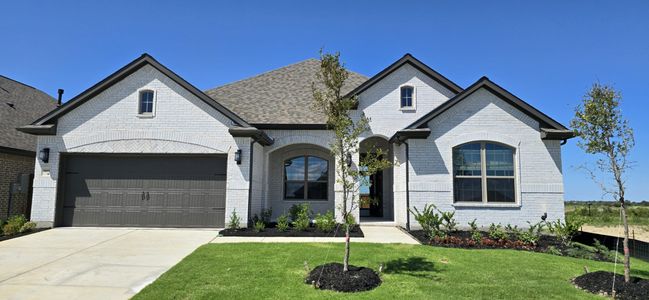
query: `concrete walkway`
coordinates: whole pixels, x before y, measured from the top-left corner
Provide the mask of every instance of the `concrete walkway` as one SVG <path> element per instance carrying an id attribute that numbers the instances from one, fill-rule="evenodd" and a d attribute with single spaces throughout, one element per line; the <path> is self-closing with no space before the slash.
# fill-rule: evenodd
<path id="1" fill-rule="evenodd" d="M 213 239 L 217 235 L 217 230 L 195 230 L 159 229 L 153 230 L 141 229 L 57 228 L 1 242 L 0 243 L 0 299 L 128 299 L 197 248 Z"/>
<path id="2" fill-rule="evenodd" d="M 419 242 L 397 227 L 391 226 L 360 226 L 364 234 L 364 238 L 352 238 L 353 242 L 368 243 L 391 243 L 414 244 L 419 244 Z M 340 242 L 344 242 L 344 237 L 331 238 L 325 237 L 221 237 L 214 238 L 211 243 L 239 243 L 252 242 L 275 243 L 287 243 L 294 242 L 298 243 L 317 242 L 321 243 Z"/>

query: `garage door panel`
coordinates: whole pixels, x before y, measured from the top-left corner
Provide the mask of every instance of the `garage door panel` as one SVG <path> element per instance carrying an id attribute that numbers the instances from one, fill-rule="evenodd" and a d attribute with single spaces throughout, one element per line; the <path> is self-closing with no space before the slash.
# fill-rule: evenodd
<path id="1" fill-rule="evenodd" d="M 224 156 L 86 156 L 65 156 L 66 166 L 61 226 L 123 226 L 164 227 L 223 227 L 225 216 L 225 180 L 226 160 Z"/>

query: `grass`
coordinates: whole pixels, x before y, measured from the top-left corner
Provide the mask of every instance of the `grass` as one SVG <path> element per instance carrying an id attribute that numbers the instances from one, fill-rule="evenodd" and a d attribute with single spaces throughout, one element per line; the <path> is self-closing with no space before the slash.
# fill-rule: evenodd
<path id="1" fill-rule="evenodd" d="M 620 210 L 618 202 L 568 202 L 565 204 L 566 218 L 582 218 L 588 225 L 599 226 L 617 226 L 619 223 Z M 633 203 L 629 202 L 627 205 L 628 221 L 630 225 L 649 226 L 649 205 L 646 203 Z"/>
<path id="2" fill-rule="evenodd" d="M 602 298 L 577 289 L 570 282 L 570 278 L 583 274 L 585 265 L 592 271 L 601 270 L 613 271 L 613 264 L 530 252 L 510 250 L 472 250 L 441 248 L 418 245 L 368 244 L 352 243 L 352 264 L 378 269 L 379 264 L 384 263 L 383 283 L 377 289 L 363 293 L 345 294 L 330 291 L 316 290 L 302 282 L 306 274 L 304 262 L 311 268 L 323 263 L 342 260 L 343 244 L 268 244 L 248 243 L 244 244 L 210 244 L 202 246 L 139 293 L 132 299 L 318 299 L 324 298 L 367 299 L 392 299 L 396 296 L 406 299 L 476 299 L 598 299 Z M 633 275 L 649 278 L 649 263 L 632 260 Z M 622 270 L 618 264 L 618 273 Z"/>

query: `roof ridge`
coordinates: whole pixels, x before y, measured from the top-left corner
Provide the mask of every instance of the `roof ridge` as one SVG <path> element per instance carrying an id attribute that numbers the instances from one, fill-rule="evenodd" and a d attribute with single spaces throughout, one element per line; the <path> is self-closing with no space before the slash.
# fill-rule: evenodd
<path id="1" fill-rule="evenodd" d="M 289 68 L 310 61 L 319 61 L 318 59 L 314 58 L 309 58 L 296 62 L 277 68 L 259 73 L 255 75 L 241 79 L 218 86 L 205 90 L 205 92 L 209 92 L 215 90 L 242 82 L 257 78 L 271 73 Z"/>

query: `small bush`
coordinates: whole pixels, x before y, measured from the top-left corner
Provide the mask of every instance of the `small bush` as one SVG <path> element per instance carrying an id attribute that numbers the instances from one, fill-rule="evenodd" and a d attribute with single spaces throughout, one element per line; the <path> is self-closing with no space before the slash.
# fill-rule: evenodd
<path id="1" fill-rule="evenodd" d="M 287 231 L 289 228 L 289 218 L 287 214 L 281 214 L 277 219 L 277 225 L 276 227 L 278 231 L 283 232 Z"/>
<path id="2" fill-rule="evenodd" d="M 253 230 L 256 232 L 260 232 L 264 231 L 264 230 L 266 226 L 265 222 L 261 220 L 259 220 L 253 224 Z"/>
<path id="3" fill-rule="evenodd" d="M 291 219 L 291 221 L 295 222 L 297 220 L 299 213 L 306 210 L 307 212 L 309 209 L 309 204 L 307 203 L 302 203 L 300 204 L 295 204 L 291 206 L 289 210 L 289 214 Z"/>
<path id="4" fill-rule="evenodd" d="M 432 239 L 441 235 L 441 231 L 440 228 L 443 222 L 442 218 L 436 211 L 436 206 L 432 204 L 426 204 L 421 212 L 416 208 L 418 207 L 413 207 L 414 210 L 409 210 L 414 216 L 415 219 L 420 225 L 428 237 Z"/>
<path id="5" fill-rule="evenodd" d="M 293 222 L 294 227 L 299 231 L 305 231 L 309 228 L 310 222 L 310 211 L 308 203 L 303 203 L 299 205 L 298 206 L 299 210 L 297 210 L 295 218 Z M 291 207 L 291 210 L 293 210 L 293 207 Z"/>
<path id="6" fill-rule="evenodd" d="M 548 228 L 550 232 L 556 235 L 560 240 L 563 245 L 567 247 L 571 246 L 572 239 L 579 231 L 584 222 L 580 219 L 576 218 L 565 219 L 567 220 L 563 224 L 559 218 L 556 222 L 552 222 L 548 224 Z"/>
<path id="7" fill-rule="evenodd" d="M 494 240 L 506 240 L 508 235 L 506 231 L 503 229 L 501 224 L 497 224 L 491 223 L 489 229 L 488 234 L 489 238 L 493 239 Z"/>
<path id="8" fill-rule="evenodd" d="M 240 227 L 240 222 L 241 220 L 239 216 L 237 215 L 236 210 L 233 210 L 230 216 L 229 222 L 227 226 L 228 229 L 234 230 L 238 230 Z"/>
<path id="9" fill-rule="evenodd" d="M 522 234 L 522 230 L 517 227 L 519 226 L 516 225 L 512 226 L 511 224 L 507 224 L 505 227 L 505 229 L 507 232 L 511 240 L 514 241 L 520 240 L 521 234 Z"/>
<path id="10" fill-rule="evenodd" d="M 352 231 L 357 224 L 355 217 L 350 213 L 351 214 L 348 214 L 345 221 L 345 225 L 347 225 L 348 226 L 350 231 Z"/>
<path id="11" fill-rule="evenodd" d="M 6 223 L 3 227 L 3 234 L 8 236 L 13 235 L 20 233 L 20 230 L 25 223 L 27 223 L 27 220 L 24 215 L 15 215 L 8 218 L 8 219 Z"/>
<path id="12" fill-rule="evenodd" d="M 272 208 L 268 208 L 270 209 L 262 209 L 261 213 L 260 214 L 260 220 L 266 224 L 270 224 L 272 216 Z"/>
<path id="13" fill-rule="evenodd" d="M 34 222 L 27 222 L 19 229 L 19 233 L 22 233 L 31 231 L 35 229 L 37 224 Z"/>
<path id="14" fill-rule="evenodd" d="M 333 231 L 336 225 L 336 223 L 333 211 L 328 211 L 324 214 L 318 214 L 315 218 L 315 225 L 318 230 L 322 232 L 328 233 Z"/>
<path id="15" fill-rule="evenodd" d="M 482 238 L 482 234 L 479 230 L 479 228 L 477 224 L 476 219 L 475 219 L 468 223 L 468 224 L 470 228 L 471 238 L 476 244 L 479 244 L 481 242 Z"/>
<path id="16" fill-rule="evenodd" d="M 542 230 L 544 226 L 544 223 L 540 222 L 535 224 L 530 224 L 532 223 L 528 221 L 529 226 L 527 230 L 522 232 L 520 236 L 520 240 L 525 243 L 527 244 L 536 245 L 539 240 L 541 236 Z"/>
<path id="17" fill-rule="evenodd" d="M 441 214 L 442 222 L 443 229 L 446 235 L 448 235 L 452 232 L 456 230 L 457 224 L 456 220 L 454 218 L 455 211 L 446 212 L 439 210 L 440 214 Z"/>

